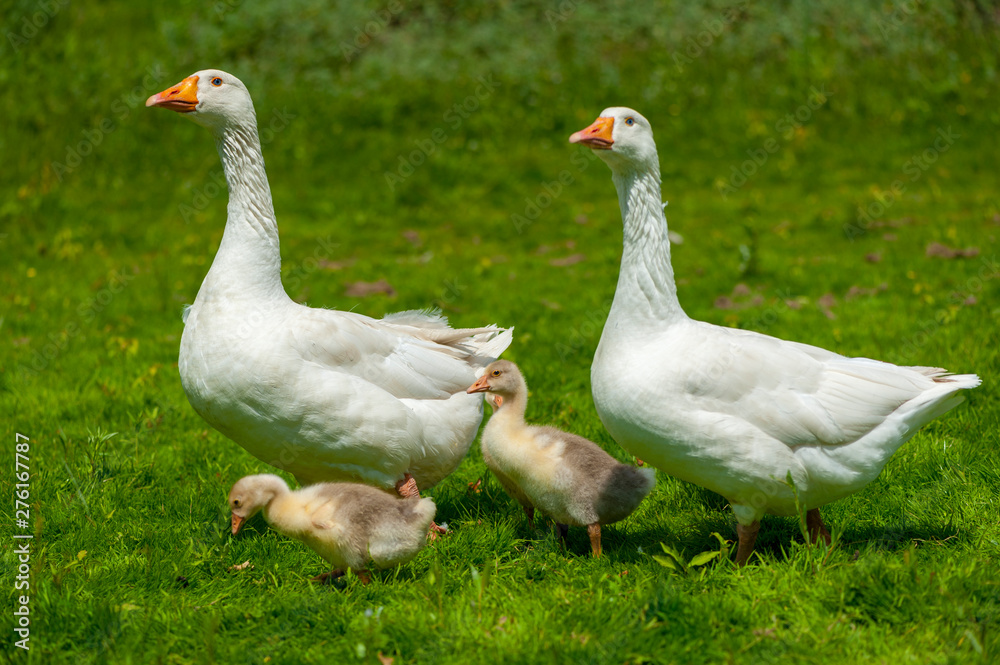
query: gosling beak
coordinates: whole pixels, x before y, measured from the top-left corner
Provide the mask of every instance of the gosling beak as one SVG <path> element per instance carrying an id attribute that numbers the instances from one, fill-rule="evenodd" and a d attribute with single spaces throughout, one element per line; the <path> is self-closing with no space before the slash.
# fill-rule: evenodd
<path id="1" fill-rule="evenodd" d="M 245 518 L 234 513 L 233 513 L 231 517 L 231 527 L 233 535 L 237 535 L 242 526 L 245 521 Z"/>
<path id="2" fill-rule="evenodd" d="M 467 389 L 467 394 L 486 392 L 490 390 L 490 386 L 486 374 L 477 380 L 474 384 Z"/>
<path id="3" fill-rule="evenodd" d="M 198 103 L 197 91 L 198 75 L 192 75 L 172 87 L 151 96 L 145 102 L 145 107 L 152 107 L 157 106 L 183 113 L 193 112 Z"/>
<path id="4" fill-rule="evenodd" d="M 614 142 L 612 138 L 612 132 L 614 124 L 614 118 L 606 117 L 599 117 L 596 121 L 586 128 L 571 135 L 569 138 L 569 143 L 579 143 L 594 149 L 610 150 Z"/>

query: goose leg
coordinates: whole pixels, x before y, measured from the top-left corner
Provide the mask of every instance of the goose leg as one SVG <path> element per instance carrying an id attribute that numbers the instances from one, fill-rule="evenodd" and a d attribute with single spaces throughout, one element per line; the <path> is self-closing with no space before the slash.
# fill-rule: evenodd
<path id="1" fill-rule="evenodd" d="M 601 525 L 596 522 L 587 526 L 588 534 L 590 538 L 592 549 L 592 554 L 594 558 L 598 558 L 602 555 L 601 540 Z"/>
<path id="2" fill-rule="evenodd" d="M 397 482 L 395 488 L 398 494 L 404 498 L 420 498 L 419 491 L 415 480 L 410 473 L 405 473 L 403 480 Z M 433 520 L 430 525 L 430 534 L 431 540 L 434 540 L 438 534 L 443 534 L 447 533 L 447 529 L 438 525 Z"/>
<path id="3" fill-rule="evenodd" d="M 408 473 L 404 473 L 404 479 L 396 483 L 395 488 L 397 492 L 401 497 L 406 498 L 414 497 L 419 498 L 419 491 L 414 478 Z"/>
<path id="4" fill-rule="evenodd" d="M 345 574 L 343 570 L 338 569 L 334 569 L 334 570 L 321 574 L 311 578 L 311 581 L 322 583 L 326 583 L 332 580 L 340 577 Z"/>
<path id="5" fill-rule="evenodd" d="M 556 523 L 556 525 L 561 545 L 564 550 L 568 550 L 568 525 L 559 523 Z"/>
<path id="6" fill-rule="evenodd" d="M 759 520 L 756 520 L 749 525 L 745 526 L 738 522 L 737 527 L 738 538 L 739 540 L 737 553 L 735 559 L 735 563 L 740 566 L 745 565 L 754 549 L 754 545 L 759 529 Z"/>
<path id="7" fill-rule="evenodd" d="M 819 509 L 808 510 L 806 514 L 807 529 L 811 543 L 817 543 L 821 537 L 828 546 L 831 544 L 831 535 L 825 527 L 822 520 Z"/>
<path id="8" fill-rule="evenodd" d="M 362 569 L 354 572 L 359 579 L 363 585 L 368 585 L 370 582 L 370 576 L 367 570 Z"/>

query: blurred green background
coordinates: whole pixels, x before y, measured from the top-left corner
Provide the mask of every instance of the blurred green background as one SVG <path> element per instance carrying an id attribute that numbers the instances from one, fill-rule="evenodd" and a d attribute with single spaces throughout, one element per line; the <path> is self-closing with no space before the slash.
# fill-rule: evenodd
<path id="1" fill-rule="evenodd" d="M 107 325 L 123 338 L 151 342 L 145 328 L 174 336 L 180 304 L 192 300 L 225 225 L 221 172 L 213 144 L 199 126 L 143 108 L 145 98 L 203 67 L 223 68 L 242 78 L 255 98 L 283 243 L 288 289 L 294 298 L 339 307 L 345 283 L 387 277 L 387 263 L 418 259 L 393 298 L 368 298 L 369 312 L 437 304 L 459 317 L 491 287 L 481 276 L 495 255 L 514 262 L 522 280 L 507 284 L 487 317 L 532 333 L 532 316 L 553 316 L 539 301 L 600 309 L 613 290 L 620 219 L 605 168 L 565 141 L 609 105 L 629 105 L 647 115 L 657 133 L 671 228 L 694 241 L 677 256 L 686 308 L 695 316 L 710 317 L 715 298 L 748 271 L 779 273 L 784 292 L 812 297 L 846 291 L 859 274 L 827 270 L 825 250 L 842 249 L 853 257 L 879 251 L 883 226 L 917 225 L 884 252 L 887 262 L 912 260 L 930 240 L 953 246 L 993 241 L 1000 210 L 995 184 L 998 99 L 997 7 L 983 2 L 578 3 L 478 2 L 447 3 L 183 2 L 138 9 L 130 3 L 64 3 L 16 2 L 4 11 L 0 111 L 3 118 L 0 220 L 6 257 L 3 331 L 14 339 L 32 338 L 5 351 L 8 371 L 43 351 L 44 335 L 80 323 L 71 341 L 73 363 L 108 337 Z M 570 271 L 572 288 L 543 259 L 519 260 L 539 248 L 562 247 L 578 241 L 588 262 Z M 92 316 L 76 316 L 117 270 L 130 273 L 129 296 L 98 305 Z M 307 275 L 317 236 L 341 244 L 321 275 Z M 889 265 L 862 265 L 873 287 L 891 279 Z M 550 185 L 566 169 L 574 181 L 549 204 Z M 175 350 L 167 345 L 147 359 L 170 363 Z M 465 266 L 448 259 L 476 242 Z M 939 133 L 952 137 L 944 152 L 933 149 Z M 45 366 L 62 367 L 69 357 L 61 352 Z M 891 194 L 896 180 L 906 185 L 903 197 Z"/>
<path id="2" fill-rule="evenodd" d="M 141 661 L 170 652 L 191 663 L 231 615 L 205 623 L 197 611 L 230 583 L 216 574 L 235 561 L 225 538 L 224 492 L 239 475 L 263 467 L 199 419 L 184 399 L 176 371 L 182 304 L 192 302 L 222 237 L 226 201 L 216 149 L 205 130 L 170 112 L 144 109 L 144 99 L 202 68 L 221 68 L 238 76 L 253 93 L 281 236 L 285 290 L 297 301 L 371 314 L 436 305 L 461 327 L 493 322 L 517 327 L 509 357 L 522 365 L 533 391 L 529 417 L 583 433 L 628 460 L 604 432 L 590 402 L 589 367 L 614 288 L 621 249 L 621 219 L 607 167 L 566 139 L 609 106 L 630 105 L 650 119 L 658 142 L 669 225 L 684 240 L 673 249 L 681 302 L 692 317 L 905 364 L 937 365 L 982 375 L 985 384 L 941 427 L 912 441 L 868 491 L 832 506 L 827 521 L 846 523 L 855 542 L 876 542 L 901 519 L 891 542 L 963 532 L 940 560 L 984 561 L 997 554 L 997 281 L 1000 4 L 986 0 L 875 2 L 406 2 L 62 2 L 3 2 L 0 50 L 0 276 L 0 397 L 7 440 L 24 431 L 35 447 L 40 629 L 54 654 Z M 750 630 L 766 630 L 749 610 L 731 632 L 721 618 L 702 633 L 682 621 L 656 638 L 701 640 L 681 660 L 749 653 L 766 662 L 833 639 L 845 663 L 873 652 L 892 659 L 941 645 L 940 662 L 976 653 L 963 630 L 996 653 L 997 576 L 940 564 L 966 586 L 939 605 L 923 596 L 856 645 L 846 633 L 824 633 L 828 595 L 775 629 L 782 635 L 817 635 L 780 649 Z M 727 612 L 728 576 L 701 600 L 664 582 L 662 571 L 635 552 L 664 540 L 692 554 L 712 545 L 711 529 L 733 538 L 723 501 L 662 476 L 638 534 L 609 538 L 610 561 L 631 560 L 630 601 L 643 618 L 682 615 L 696 601 L 703 612 Z M 460 536 L 412 564 L 413 576 L 441 586 L 444 573 L 504 557 L 535 573 L 557 564 L 524 550 L 512 526 L 480 553 Z M 434 492 L 443 519 L 472 526 L 501 512 L 520 525 L 517 509 L 498 492 L 470 503 L 464 488 L 484 472 L 476 447 L 464 465 Z M 638 647 L 589 648 L 568 636 L 604 626 L 594 615 L 553 624 L 568 660 L 661 662 Z M 552 592 L 584 604 L 611 562 L 573 562 L 594 579 L 566 581 L 527 602 L 545 608 Z M 415 639 L 413 630 L 367 638 L 400 655 L 411 638 L 422 662 L 452 662 L 449 647 Z M 760 550 L 783 566 L 794 527 L 777 519 L 762 529 Z M 253 595 L 248 605 L 378 603 L 380 596 L 299 598 Z M 290 630 L 274 653 L 307 660 L 309 634 Z M 891 592 L 902 555 L 890 549 L 873 575 Z M 487 658 L 531 653 L 535 632 L 527 630 Z M 987 640 L 956 612 L 994 618 Z M 483 636 L 451 632 L 452 645 L 482 648 Z M 195 599 L 173 582 L 208 575 Z M 503 599 L 493 599 L 497 616 L 513 614 Z M 884 620 L 882 599 L 863 610 Z M 242 632 L 231 653 L 243 653 L 250 637 Z M 620 640 L 645 629 L 627 624 Z M 909 640 L 892 636 L 919 624 Z M 162 641 L 140 646 L 152 631 Z"/>

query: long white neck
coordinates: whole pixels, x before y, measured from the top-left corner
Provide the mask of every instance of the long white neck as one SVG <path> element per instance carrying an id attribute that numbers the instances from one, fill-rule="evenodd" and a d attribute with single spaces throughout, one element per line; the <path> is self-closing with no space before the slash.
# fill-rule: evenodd
<path id="1" fill-rule="evenodd" d="M 649 170 L 639 171 L 622 168 L 613 172 L 613 178 L 618 194 L 624 226 L 624 248 L 619 278 L 608 324 L 625 321 L 632 326 L 651 325 L 661 330 L 663 323 L 686 318 L 677 298 L 675 281 L 670 259 L 670 248 L 667 225 L 662 204 L 659 168 L 655 166 Z"/>
<path id="2" fill-rule="evenodd" d="M 280 252 L 277 226 L 254 117 L 247 121 L 228 125 L 214 132 L 229 191 L 228 219 L 220 247 L 203 287 L 221 287 L 231 295 L 245 295 L 255 299 L 284 297 L 280 276 Z"/>

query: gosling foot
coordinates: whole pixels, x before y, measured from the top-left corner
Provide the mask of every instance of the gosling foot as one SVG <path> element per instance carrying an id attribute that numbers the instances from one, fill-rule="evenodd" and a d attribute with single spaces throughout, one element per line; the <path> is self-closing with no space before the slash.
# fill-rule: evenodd
<path id="1" fill-rule="evenodd" d="M 588 536 L 589 534 L 592 550 L 592 554 L 594 558 L 598 558 L 602 555 L 601 540 L 601 525 L 596 522 L 587 526 Z"/>
<path id="2" fill-rule="evenodd" d="M 324 584 L 337 578 L 341 577 L 346 573 L 342 570 L 338 569 L 334 569 L 334 570 L 321 574 L 311 578 L 311 581 L 317 582 Z"/>

